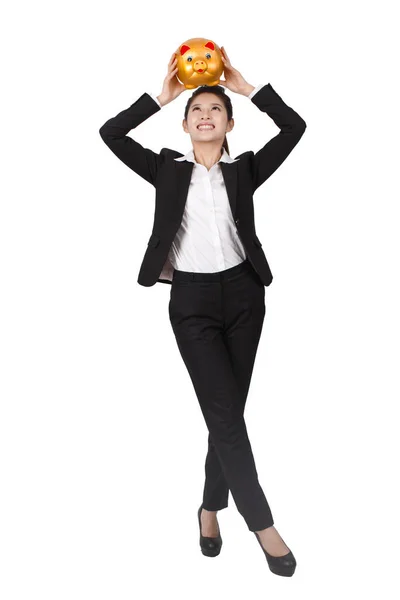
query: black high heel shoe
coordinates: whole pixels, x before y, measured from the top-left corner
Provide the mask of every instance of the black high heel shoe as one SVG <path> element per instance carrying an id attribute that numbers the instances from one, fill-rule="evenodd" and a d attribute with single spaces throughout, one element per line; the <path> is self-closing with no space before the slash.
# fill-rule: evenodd
<path id="1" fill-rule="evenodd" d="M 271 555 L 265 550 L 257 533 L 254 530 L 254 533 L 265 555 L 270 569 L 274 574 L 289 577 L 293 575 L 296 567 L 296 559 L 291 551 L 285 555 L 276 557 Z"/>
<path id="2" fill-rule="evenodd" d="M 206 556 L 213 557 L 218 556 L 220 552 L 222 544 L 222 540 L 221 536 L 219 532 L 217 537 L 206 537 L 202 535 L 201 530 L 201 513 L 203 506 L 201 505 L 198 511 L 198 518 L 200 533 L 200 545 L 202 553 Z"/>

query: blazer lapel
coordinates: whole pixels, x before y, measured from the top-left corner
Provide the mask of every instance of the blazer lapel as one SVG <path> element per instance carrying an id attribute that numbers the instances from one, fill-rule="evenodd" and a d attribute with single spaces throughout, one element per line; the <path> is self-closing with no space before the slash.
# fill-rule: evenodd
<path id="1" fill-rule="evenodd" d="M 220 164 L 226 188 L 231 208 L 232 215 L 235 220 L 236 215 L 237 183 L 237 175 L 238 171 L 237 162 L 229 163 L 221 161 Z"/>

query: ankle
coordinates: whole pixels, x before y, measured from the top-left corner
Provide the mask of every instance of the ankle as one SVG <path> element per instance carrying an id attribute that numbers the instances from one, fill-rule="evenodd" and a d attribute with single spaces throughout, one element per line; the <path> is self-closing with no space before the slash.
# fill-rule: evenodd
<path id="1" fill-rule="evenodd" d="M 202 507 L 202 512 L 208 516 L 216 516 L 218 511 L 208 511 L 207 509 L 203 508 Z"/>
<path id="2" fill-rule="evenodd" d="M 275 529 L 274 525 L 272 525 L 262 530 L 257 530 L 256 533 L 261 535 L 267 532 L 274 531 Z"/>

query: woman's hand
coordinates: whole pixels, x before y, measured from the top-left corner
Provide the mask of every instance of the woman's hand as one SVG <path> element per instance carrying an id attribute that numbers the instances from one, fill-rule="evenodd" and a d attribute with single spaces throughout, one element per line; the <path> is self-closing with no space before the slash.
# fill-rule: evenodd
<path id="1" fill-rule="evenodd" d="M 224 71 L 225 80 L 220 80 L 220 84 L 225 85 L 230 91 L 241 94 L 247 95 L 255 88 L 245 80 L 239 71 L 232 66 L 230 61 L 223 46 L 221 46 L 221 56 L 224 67 Z"/>
<path id="2" fill-rule="evenodd" d="M 158 99 L 162 105 L 166 104 L 170 102 L 176 98 L 186 89 L 184 85 L 180 83 L 176 75 L 178 70 L 177 66 L 177 59 L 175 51 L 171 57 L 168 66 L 168 71 L 163 83 L 162 91 Z"/>

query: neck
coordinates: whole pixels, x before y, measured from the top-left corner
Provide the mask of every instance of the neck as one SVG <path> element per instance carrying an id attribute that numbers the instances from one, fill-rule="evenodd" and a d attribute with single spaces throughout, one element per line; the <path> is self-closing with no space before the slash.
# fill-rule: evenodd
<path id="1" fill-rule="evenodd" d="M 204 143 L 200 144 L 193 144 L 194 157 L 196 162 L 205 166 L 208 170 L 215 164 L 219 161 L 222 156 L 223 152 L 223 148 L 220 144 L 220 141 L 216 146 L 215 142 L 208 144 Z"/>

